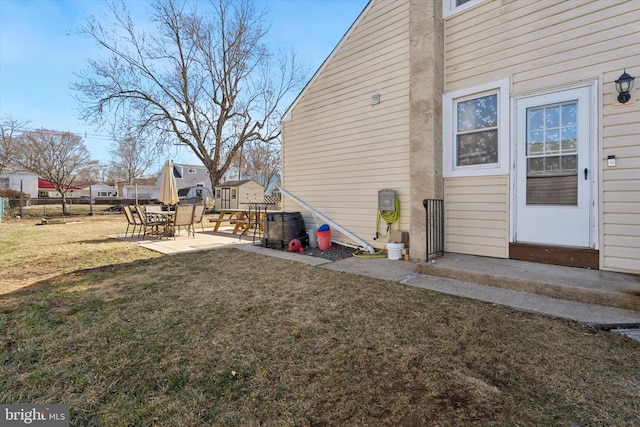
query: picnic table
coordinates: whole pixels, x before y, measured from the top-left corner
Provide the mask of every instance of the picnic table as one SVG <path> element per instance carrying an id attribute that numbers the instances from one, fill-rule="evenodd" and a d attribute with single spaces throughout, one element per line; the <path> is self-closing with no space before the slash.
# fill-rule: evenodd
<path id="1" fill-rule="evenodd" d="M 218 231 L 220 225 L 224 223 L 228 223 L 235 226 L 233 232 L 236 235 L 241 229 L 244 231 L 242 224 L 248 224 L 249 216 L 248 210 L 240 209 L 222 209 L 218 212 L 218 216 L 216 217 L 209 218 L 209 222 L 214 224 L 213 231 Z"/>
<path id="2" fill-rule="evenodd" d="M 214 224 L 213 231 L 218 231 L 221 224 L 234 225 L 233 234 L 245 235 L 252 229 L 256 232 L 262 232 L 264 219 L 267 213 L 267 209 L 256 208 L 252 202 L 246 209 L 221 209 L 216 216 L 209 218 L 209 222 Z"/>

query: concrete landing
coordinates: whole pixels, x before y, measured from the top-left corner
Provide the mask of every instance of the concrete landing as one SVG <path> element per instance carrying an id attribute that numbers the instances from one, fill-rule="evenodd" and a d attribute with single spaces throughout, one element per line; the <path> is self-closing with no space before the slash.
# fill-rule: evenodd
<path id="1" fill-rule="evenodd" d="M 636 311 L 640 311 L 640 276 L 635 275 L 534 263 L 530 262 L 455 254 L 445 254 L 445 256 L 437 259 L 430 263 L 422 263 L 417 266 L 417 273 L 454 279 L 462 281 L 525 292 L 585 303 L 601 305 Z"/>

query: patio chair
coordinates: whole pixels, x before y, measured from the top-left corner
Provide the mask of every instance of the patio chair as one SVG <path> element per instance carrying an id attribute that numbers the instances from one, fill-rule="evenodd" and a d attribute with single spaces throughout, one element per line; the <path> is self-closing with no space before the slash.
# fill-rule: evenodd
<path id="1" fill-rule="evenodd" d="M 188 235 L 191 233 L 195 239 L 195 234 L 193 228 L 194 211 L 195 205 L 176 205 L 172 223 L 173 233 L 174 240 L 181 227 L 186 227 Z"/>
<path id="2" fill-rule="evenodd" d="M 128 222 L 126 231 L 125 232 L 125 237 L 126 237 L 130 226 L 131 228 L 132 226 L 132 231 L 131 238 L 135 232 L 136 227 L 141 226 L 141 222 L 138 218 L 138 214 L 134 215 L 131 210 L 131 206 L 127 205 L 125 205 L 122 210 Z"/>
<path id="3" fill-rule="evenodd" d="M 194 210 L 193 219 L 192 229 L 194 228 L 196 224 L 200 224 L 203 232 L 204 232 L 204 228 L 203 219 L 206 206 L 201 204 L 197 205 L 193 205 L 195 206 Z"/>
<path id="4" fill-rule="evenodd" d="M 139 230 L 138 237 L 140 237 L 140 232 L 143 231 L 143 238 L 147 233 L 148 228 L 151 230 L 150 235 L 160 235 L 159 227 L 165 225 L 164 219 L 146 213 L 143 206 L 139 205 L 135 205 L 135 209 L 141 223 L 141 227 Z"/>

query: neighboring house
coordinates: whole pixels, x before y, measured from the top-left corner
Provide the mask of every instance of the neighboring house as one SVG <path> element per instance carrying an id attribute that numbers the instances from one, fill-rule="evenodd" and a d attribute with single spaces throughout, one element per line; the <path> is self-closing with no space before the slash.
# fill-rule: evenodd
<path id="1" fill-rule="evenodd" d="M 222 183 L 215 187 L 215 205 L 216 209 L 246 209 L 249 203 L 264 199 L 264 187 L 252 180 L 241 180 L 239 181 L 230 181 Z"/>
<path id="2" fill-rule="evenodd" d="M 178 191 L 178 195 L 181 203 L 205 203 L 206 199 L 214 198 L 212 192 L 209 188 L 202 186 L 196 186 L 194 187 L 190 187 L 182 188 Z"/>
<path id="3" fill-rule="evenodd" d="M 625 71 L 632 76 L 640 76 L 640 1 L 608 1 L 372 0 L 287 111 L 282 122 L 282 188 L 378 249 L 387 242 L 374 238 L 379 189 L 394 189 L 400 200 L 399 228 L 410 233 L 411 259 L 427 259 L 424 199 L 444 199 L 444 249 L 449 252 L 584 266 L 640 274 L 640 106 L 637 82 L 627 103 L 618 102 L 615 82 Z M 283 194 L 284 210 L 305 210 Z"/>
<path id="4" fill-rule="evenodd" d="M 116 197 L 118 192 L 116 187 L 103 183 L 96 183 L 89 186 L 83 187 L 80 193 L 80 197 L 87 198 L 91 195 L 92 198 L 103 198 Z"/>
<path id="5" fill-rule="evenodd" d="M 202 166 L 174 164 L 174 176 L 178 190 L 188 189 L 192 188 L 203 187 L 206 194 L 211 195 L 212 193 L 208 171 Z M 163 176 L 163 169 L 155 181 L 155 185 L 148 185 L 134 184 L 122 185 L 121 190 L 122 198 L 129 200 L 153 200 L 158 198 Z"/>
<path id="6" fill-rule="evenodd" d="M 122 199 L 131 200 L 157 200 L 159 194 L 160 186 L 144 185 L 128 184 L 122 186 Z"/>
<path id="7" fill-rule="evenodd" d="M 209 174 L 207 170 L 204 166 L 174 164 L 174 176 L 176 180 L 176 184 L 178 189 L 194 187 L 200 186 L 205 187 L 211 191 L 211 182 Z M 161 184 L 163 175 L 163 171 L 161 171 L 156 181 L 156 186 L 159 188 Z"/>
<path id="8" fill-rule="evenodd" d="M 62 198 L 61 194 L 56 188 L 53 183 L 43 178 L 38 178 L 38 198 Z M 63 187 L 66 191 L 66 198 L 68 199 L 79 198 L 81 195 L 81 188 L 77 186 L 70 186 L 68 185 Z"/>
<path id="9" fill-rule="evenodd" d="M 0 189 L 8 189 L 20 192 L 22 187 L 22 193 L 29 194 L 33 200 L 38 197 L 38 175 L 20 167 L 7 164 L 0 175 Z"/>

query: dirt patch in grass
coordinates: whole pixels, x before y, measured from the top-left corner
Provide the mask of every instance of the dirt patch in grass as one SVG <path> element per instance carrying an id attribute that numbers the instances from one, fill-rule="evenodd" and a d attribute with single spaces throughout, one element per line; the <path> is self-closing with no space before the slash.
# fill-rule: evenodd
<path id="1" fill-rule="evenodd" d="M 342 273 L 228 248 L 173 256 L 143 256 L 132 260 L 136 246 L 130 243 L 125 250 L 117 250 L 122 261 L 102 263 L 92 258 L 73 257 L 77 267 L 55 274 L 46 269 L 43 278 L 30 286 L 0 295 L 1 403 L 38 402 L 65 403 L 71 406 L 72 425 L 238 425 L 363 426 L 468 425 L 604 425 L 631 426 L 640 425 L 640 346 L 628 339 L 565 322 L 374 279 Z"/>

